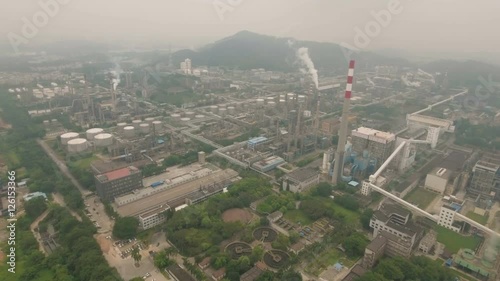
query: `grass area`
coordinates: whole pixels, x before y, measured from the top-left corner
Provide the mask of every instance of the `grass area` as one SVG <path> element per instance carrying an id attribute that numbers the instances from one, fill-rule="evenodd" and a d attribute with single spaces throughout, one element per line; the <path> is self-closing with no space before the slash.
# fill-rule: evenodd
<path id="1" fill-rule="evenodd" d="M 330 248 L 317 255 L 313 260 L 312 259 L 307 267 L 306 272 L 317 276 L 324 270 L 338 262 L 342 264 L 347 267 L 352 267 L 355 263 L 355 261 L 349 259 L 339 250 L 335 248 Z"/>
<path id="2" fill-rule="evenodd" d="M 455 274 L 461 277 L 463 281 L 464 280 L 475 281 L 478 279 L 475 279 L 462 272 L 451 267 L 449 267 L 453 272 Z M 446 266 L 444 265 L 445 261 L 443 259 L 439 258 L 433 261 L 440 266 Z"/>
<path id="3" fill-rule="evenodd" d="M 438 234 L 437 241 L 445 245 L 446 248 L 453 253 L 457 253 L 461 248 L 468 248 L 474 251 L 478 245 L 481 241 L 481 238 L 476 236 L 464 236 L 451 230 L 445 228 L 441 226 L 435 225 L 435 229 Z"/>
<path id="4" fill-rule="evenodd" d="M 89 157 L 80 159 L 74 162 L 75 167 L 81 170 L 85 170 L 90 168 L 90 166 L 91 162 L 98 159 L 98 157 L 96 156 L 91 156 Z"/>
<path id="5" fill-rule="evenodd" d="M 0 280 L 4 280 L 15 281 L 19 280 L 19 278 L 25 270 L 27 268 L 23 265 L 25 264 L 24 260 L 18 261 L 20 260 L 16 260 L 15 274 L 8 271 L 9 267 L 10 268 L 8 264 L 6 264 L 7 258 L 6 256 L 5 259 L 0 265 Z M 16 253 L 16 257 L 17 259 L 17 255 Z"/>
<path id="6" fill-rule="evenodd" d="M 422 209 L 423 209 L 427 208 L 432 201 L 436 198 L 437 194 L 431 191 L 421 188 L 417 187 L 408 194 L 404 199 L 409 202 L 416 205 Z"/>
<path id="7" fill-rule="evenodd" d="M 449 268 L 453 271 L 453 273 L 457 275 L 462 279 L 460 280 L 477 281 L 478 279 L 472 277 L 460 271 L 453 268 Z"/>
<path id="8" fill-rule="evenodd" d="M 472 211 L 470 211 L 466 214 L 466 218 L 467 217 L 483 225 L 487 225 L 486 224 L 488 220 L 488 215 L 484 216 L 477 214 Z"/>
<path id="9" fill-rule="evenodd" d="M 12 166 L 18 166 L 20 162 L 18 155 L 13 151 L 10 152 L 6 154 L 7 159 L 7 163 Z"/>
<path id="10" fill-rule="evenodd" d="M 313 221 L 301 210 L 289 210 L 284 214 L 284 218 L 290 221 L 298 224 L 300 222 L 301 225 L 310 225 Z"/>
<path id="11" fill-rule="evenodd" d="M 343 214 L 345 217 L 347 222 L 355 224 L 359 224 L 360 223 L 359 218 L 360 218 L 360 214 L 356 212 L 347 209 L 335 203 L 332 199 L 323 197 L 314 197 L 319 200 L 324 204 L 326 208 L 331 208 L 338 214 Z"/>

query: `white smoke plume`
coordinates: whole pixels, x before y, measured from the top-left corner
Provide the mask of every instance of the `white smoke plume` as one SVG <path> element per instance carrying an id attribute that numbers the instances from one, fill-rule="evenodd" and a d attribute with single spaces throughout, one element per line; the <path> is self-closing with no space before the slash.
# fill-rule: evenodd
<path id="1" fill-rule="evenodd" d="M 317 89 L 319 85 L 318 78 L 318 73 L 314 66 L 314 64 L 310 58 L 308 52 L 308 48 L 304 47 L 302 47 L 297 50 L 296 54 L 298 58 L 299 58 L 302 64 L 302 65 L 306 66 L 311 77 Z"/>
<path id="2" fill-rule="evenodd" d="M 121 82 L 120 77 L 123 71 L 120 66 L 116 61 L 115 63 L 115 67 L 110 71 L 114 78 L 112 80 L 113 88 L 115 91 L 117 87 L 120 82 Z"/>

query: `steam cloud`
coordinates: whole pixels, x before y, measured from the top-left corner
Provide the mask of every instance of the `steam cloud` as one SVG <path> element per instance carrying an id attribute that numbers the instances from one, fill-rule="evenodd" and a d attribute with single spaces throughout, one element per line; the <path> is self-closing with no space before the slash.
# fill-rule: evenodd
<path id="1" fill-rule="evenodd" d="M 304 47 L 302 47 L 297 50 L 296 54 L 298 58 L 299 58 L 302 64 L 303 65 L 307 67 L 308 72 L 310 75 L 317 89 L 319 85 L 318 79 L 318 75 L 317 71 L 314 66 L 314 64 L 310 58 L 308 52 L 308 48 Z"/>
<path id="2" fill-rule="evenodd" d="M 115 68 L 110 71 L 111 73 L 114 77 L 112 80 L 113 88 L 115 91 L 120 81 L 121 83 L 120 76 L 123 71 L 118 63 L 115 63 Z"/>

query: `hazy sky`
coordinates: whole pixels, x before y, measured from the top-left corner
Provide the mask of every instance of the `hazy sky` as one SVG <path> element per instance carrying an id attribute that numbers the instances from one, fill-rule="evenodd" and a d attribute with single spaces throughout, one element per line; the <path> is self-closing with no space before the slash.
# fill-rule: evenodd
<path id="1" fill-rule="evenodd" d="M 500 25 L 500 0 L 483 0 L 479 1 L 467 0 L 342 0 L 35 0 L 2 0 L 0 32 L 3 34 L 1 43 L 9 43 L 8 34 L 13 33 L 22 36 L 23 16 L 32 21 L 36 14 L 43 20 L 42 9 L 39 3 L 54 2 L 69 2 L 65 4 L 59 4 L 59 9 L 54 16 L 49 18 L 45 26 L 41 26 L 33 38 L 29 38 L 20 46 L 62 39 L 84 39 L 110 42 L 131 43 L 137 46 L 149 46 L 169 43 L 195 47 L 233 34 L 241 30 L 247 30 L 270 35 L 292 37 L 307 40 L 337 42 L 344 42 L 354 46 L 355 27 L 363 28 L 374 19 L 371 13 L 387 9 L 390 2 L 399 2 L 401 11 L 397 14 L 392 14 L 390 22 L 375 35 L 364 49 L 388 48 L 429 51 L 500 52 L 500 39 L 496 30 Z M 218 14 L 216 7 L 220 9 Z"/>

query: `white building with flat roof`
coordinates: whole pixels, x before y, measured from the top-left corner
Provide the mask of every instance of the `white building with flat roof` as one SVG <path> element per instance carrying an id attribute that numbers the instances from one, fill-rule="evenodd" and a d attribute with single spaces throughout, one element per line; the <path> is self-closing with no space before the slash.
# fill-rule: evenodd
<path id="1" fill-rule="evenodd" d="M 444 168 L 438 168 L 440 167 L 436 168 L 426 176 L 424 188 L 442 194 L 444 194 L 445 191 L 451 174 L 451 172 Z"/>

